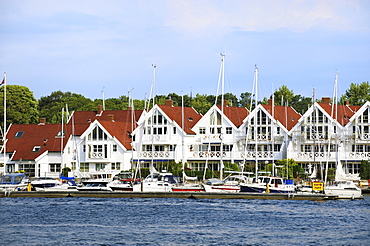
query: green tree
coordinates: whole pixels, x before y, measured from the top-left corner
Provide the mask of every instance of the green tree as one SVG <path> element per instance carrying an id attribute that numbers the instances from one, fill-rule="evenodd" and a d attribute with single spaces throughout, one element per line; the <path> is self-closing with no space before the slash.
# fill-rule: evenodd
<path id="1" fill-rule="evenodd" d="M 298 165 L 295 161 L 294 159 L 286 159 L 282 160 L 277 160 L 276 163 L 277 166 L 281 166 L 282 167 L 278 168 L 278 176 L 286 178 L 291 179 L 296 177 L 298 171 L 298 174 L 303 171 L 297 167 Z"/>
<path id="2" fill-rule="evenodd" d="M 364 159 L 361 163 L 360 170 L 360 175 L 361 179 L 368 179 L 366 180 L 370 179 L 370 162 L 365 160 Z"/>
<path id="3" fill-rule="evenodd" d="M 360 106 L 364 104 L 368 101 L 370 101 L 370 83 L 368 82 L 363 82 L 359 84 L 351 83 L 349 89 L 347 89 L 345 93 L 341 98 L 340 103 L 344 104 L 344 101 L 349 101 L 351 105 L 355 105 Z"/>
<path id="4" fill-rule="evenodd" d="M 203 95 L 197 94 L 195 98 L 193 98 L 193 100 L 192 105 L 193 103 L 193 108 L 199 113 L 203 115 L 211 108 L 213 104 L 210 103 L 207 99 L 207 95 Z"/>
<path id="5" fill-rule="evenodd" d="M 245 93 L 241 93 L 240 98 L 239 104 L 240 104 L 239 106 L 247 108 L 249 110 L 251 105 L 252 95 L 252 94 L 248 92 L 243 92 Z"/>
<path id="6" fill-rule="evenodd" d="M 290 107 L 292 101 L 293 101 L 294 94 L 293 91 L 289 90 L 287 86 L 283 85 L 278 90 L 274 92 L 274 95 L 275 105 L 286 106 L 286 101 Z"/>
<path id="7" fill-rule="evenodd" d="M 17 124 L 29 124 L 38 122 L 39 115 L 37 107 L 37 101 L 34 97 L 33 93 L 27 87 L 18 85 L 6 85 L 6 102 L 7 124 L 8 127 L 10 123 Z M 0 101 L 3 102 L 4 100 L 4 85 L 0 89 Z M 4 116 L 4 105 L 5 104 L 1 103 L 0 108 L 0 114 L 2 120 Z M 3 128 L 3 121 L 1 121 L 1 125 Z"/>
<path id="8" fill-rule="evenodd" d="M 300 95 L 294 95 L 291 102 L 290 106 L 296 110 L 296 111 L 302 115 L 303 115 L 312 104 L 312 98 L 306 97 L 304 97 Z"/>
<path id="9" fill-rule="evenodd" d="M 75 111 L 90 110 L 96 110 L 96 107 L 93 102 L 89 99 L 79 94 L 68 92 L 55 91 L 57 92 L 52 92 L 50 96 L 41 97 L 39 101 L 39 108 L 40 116 L 46 118 L 48 123 L 57 123 L 61 122 L 62 114 L 61 115 L 62 109 L 68 107 L 69 112 Z"/>

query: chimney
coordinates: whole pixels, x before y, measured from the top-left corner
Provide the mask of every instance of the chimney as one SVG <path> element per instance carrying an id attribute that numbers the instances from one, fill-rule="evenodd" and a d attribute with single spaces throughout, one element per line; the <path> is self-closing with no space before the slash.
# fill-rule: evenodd
<path id="1" fill-rule="evenodd" d="M 273 99 L 272 101 L 272 99 L 268 99 L 268 105 L 272 106 Z"/>
<path id="2" fill-rule="evenodd" d="M 330 104 L 330 97 L 323 97 L 322 99 L 322 103 L 326 104 Z"/>
<path id="3" fill-rule="evenodd" d="M 133 109 L 133 108 L 131 106 L 126 109 L 130 111 Z"/>
<path id="4" fill-rule="evenodd" d="M 107 116 L 109 121 L 114 121 L 114 115 L 112 114 L 108 114 Z"/>
<path id="5" fill-rule="evenodd" d="M 350 104 L 351 103 L 347 100 L 346 102 L 345 100 L 345 106 L 349 106 Z"/>
<path id="6" fill-rule="evenodd" d="M 39 121 L 39 125 L 45 125 L 46 123 L 46 118 L 40 118 Z"/>
<path id="7" fill-rule="evenodd" d="M 100 115 L 102 114 L 103 110 L 103 106 L 102 105 L 98 105 L 98 107 L 97 114 Z"/>
<path id="8" fill-rule="evenodd" d="M 229 105 L 229 104 L 228 100 L 224 100 L 223 104 L 224 106 L 225 107 Z"/>
<path id="9" fill-rule="evenodd" d="M 173 100 L 166 100 L 165 103 L 166 106 L 173 106 Z"/>

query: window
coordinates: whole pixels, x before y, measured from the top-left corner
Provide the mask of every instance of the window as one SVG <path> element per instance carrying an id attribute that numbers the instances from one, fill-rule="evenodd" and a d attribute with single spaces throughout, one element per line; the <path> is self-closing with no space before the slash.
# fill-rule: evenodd
<path id="1" fill-rule="evenodd" d="M 100 127 L 96 126 L 91 132 L 88 136 L 88 140 L 94 140 L 92 141 L 101 140 L 107 140 L 107 135 Z"/>
<path id="2" fill-rule="evenodd" d="M 117 152 L 117 145 L 113 145 L 113 152 Z"/>
<path id="3" fill-rule="evenodd" d="M 89 163 L 80 163 L 80 171 L 83 172 L 89 172 Z"/>
<path id="4" fill-rule="evenodd" d="M 57 135 L 57 137 L 63 137 L 65 133 L 65 131 L 59 131 Z"/>
<path id="5" fill-rule="evenodd" d="M 111 163 L 111 169 L 114 170 L 120 170 L 120 162 L 113 162 L 115 163 Z"/>
<path id="6" fill-rule="evenodd" d="M 282 132 L 280 132 L 280 127 L 277 127 L 277 133 L 278 135 Z"/>
<path id="7" fill-rule="evenodd" d="M 173 134 L 175 135 L 177 131 L 176 132 L 176 127 L 173 127 Z"/>
<path id="8" fill-rule="evenodd" d="M 95 167 L 97 167 L 95 169 L 96 171 L 103 170 L 105 169 L 106 163 L 96 163 Z"/>
<path id="9" fill-rule="evenodd" d="M 34 146 L 33 151 L 34 152 L 39 152 L 41 148 L 40 146 Z"/>
<path id="10" fill-rule="evenodd" d="M 52 172 L 59 172 L 57 173 L 61 172 L 61 164 L 59 163 L 50 163 L 49 166 L 49 171 Z"/>
<path id="11" fill-rule="evenodd" d="M 15 135 L 16 138 L 21 138 L 24 132 L 22 131 L 18 131 Z"/>
<path id="12" fill-rule="evenodd" d="M 205 127 L 200 127 L 199 130 L 199 134 L 205 134 L 206 132 L 206 131 Z"/>
<path id="13" fill-rule="evenodd" d="M 232 134 L 232 127 L 226 127 L 226 134 Z"/>

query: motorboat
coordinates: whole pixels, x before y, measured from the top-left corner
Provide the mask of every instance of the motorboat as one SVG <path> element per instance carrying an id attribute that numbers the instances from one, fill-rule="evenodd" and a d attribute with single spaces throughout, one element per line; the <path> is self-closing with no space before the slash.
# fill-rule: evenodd
<path id="1" fill-rule="evenodd" d="M 237 174 L 239 175 L 230 175 L 223 180 L 215 179 L 216 178 L 206 180 L 203 185 L 205 189 L 206 192 L 239 192 L 240 190 L 240 185 L 243 184 L 247 183 L 250 179 L 250 178 L 242 174 Z"/>
<path id="2" fill-rule="evenodd" d="M 141 191 L 141 181 L 140 179 L 136 179 L 132 177 L 132 173 L 130 172 L 122 172 L 114 176 L 113 181 L 108 183 L 108 187 L 109 187 L 114 191 Z"/>
<path id="3" fill-rule="evenodd" d="M 61 185 L 63 183 L 59 180 L 51 177 L 40 177 L 36 179 L 31 181 L 31 186 L 37 191 L 46 189 Z"/>
<path id="4" fill-rule="evenodd" d="M 84 180 L 82 182 L 82 186 L 77 186 L 77 190 L 80 191 L 112 191 L 108 184 L 113 181 L 114 178 L 117 173 L 108 172 L 102 171 L 97 171 L 99 172 L 94 172 L 90 173 L 90 179 Z"/>
<path id="5" fill-rule="evenodd" d="M 107 186 L 108 182 L 96 181 L 85 181 L 87 182 L 83 182 L 83 186 L 77 186 L 77 190 L 80 191 L 112 191 L 112 189 L 111 188 Z"/>
<path id="6" fill-rule="evenodd" d="M 267 176 L 261 176 L 257 178 L 259 179 L 253 178 L 252 183 L 245 183 L 240 185 L 240 192 L 244 192 L 265 193 L 291 193 L 295 192 L 295 187 L 292 180 L 286 180 L 284 181 L 281 177 Z"/>
<path id="7" fill-rule="evenodd" d="M 0 179 L 0 190 L 5 191 L 20 191 L 27 190 L 27 189 L 29 182 L 28 177 L 23 173 L 11 173 L 9 174 L 3 175 Z"/>
<path id="8" fill-rule="evenodd" d="M 170 192 L 172 191 L 172 187 L 179 186 L 181 183 L 180 177 L 171 173 L 167 172 L 162 172 L 160 173 L 156 172 L 158 173 L 153 173 L 149 175 L 143 180 L 142 189 L 145 192 Z"/>
<path id="9" fill-rule="evenodd" d="M 333 195 L 337 196 L 338 199 L 362 199 L 363 197 L 361 188 L 356 185 L 353 181 L 349 180 L 345 180 L 341 181 L 335 181 L 333 185 L 327 186 L 324 187 L 325 194 L 328 195 Z"/>

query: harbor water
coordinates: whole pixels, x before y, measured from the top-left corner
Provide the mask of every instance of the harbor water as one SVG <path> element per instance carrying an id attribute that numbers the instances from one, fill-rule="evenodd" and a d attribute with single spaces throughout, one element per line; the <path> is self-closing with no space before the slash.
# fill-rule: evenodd
<path id="1" fill-rule="evenodd" d="M 86 198 L 82 197 L 58 198 L 1 198 L 0 225 L 0 245 L 7 245 L 369 245 L 370 239 L 370 196 L 366 195 L 363 200 L 334 200 L 318 202 L 314 201 L 280 200 L 212 199 L 146 198 Z"/>

